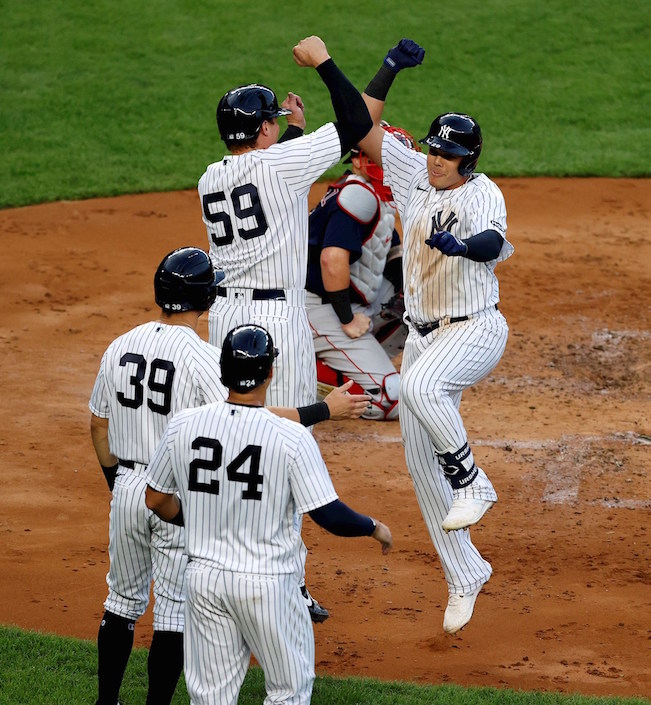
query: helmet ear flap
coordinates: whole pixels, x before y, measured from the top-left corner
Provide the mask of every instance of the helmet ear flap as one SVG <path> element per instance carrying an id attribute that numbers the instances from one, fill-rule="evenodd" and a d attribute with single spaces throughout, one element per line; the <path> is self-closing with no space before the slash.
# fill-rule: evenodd
<path id="1" fill-rule="evenodd" d="M 480 146 L 473 154 L 463 158 L 460 162 L 458 170 L 461 176 L 468 176 L 473 173 L 477 165 L 481 150 Z"/>

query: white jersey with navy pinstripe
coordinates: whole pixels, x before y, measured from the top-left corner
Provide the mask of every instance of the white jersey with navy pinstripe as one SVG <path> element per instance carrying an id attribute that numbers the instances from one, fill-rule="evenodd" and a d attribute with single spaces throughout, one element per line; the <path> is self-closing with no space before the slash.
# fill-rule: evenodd
<path id="1" fill-rule="evenodd" d="M 96 416 L 109 419 L 109 448 L 116 457 L 147 464 L 172 415 L 184 409 L 225 399 L 228 391 L 220 382 L 220 350 L 202 340 L 195 331 L 183 325 L 168 325 L 154 320 L 139 326 L 117 338 L 104 353 L 88 407 Z"/>
<path id="2" fill-rule="evenodd" d="M 170 325 L 159 322 L 150 322 L 139 326 L 117 338 L 104 353 L 89 404 L 90 411 L 100 418 L 108 418 L 109 450 L 121 460 L 112 494 L 109 525 L 109 551 L 110 565 L 107 577 L 108 595 L 104 604 L 106 610 L 127 619 L 137 620 L 146 610 L 149 601 L 152 578 L 154 597 L 154 630 L 180 632 L 184 627 L 184 605 L 183 576 L 187 560 L 184 554 L 184 532 L 182 528 L 163 521 L 153 514 L 145 505 L 146 466 L 172 415 L 183 409 L 226 399 L 227 391 L 220 381 L 220 350 L 202 340 L 195 331 L 184 325 Z"/>
<path id="3" fill-rule="evenodd" d="M 341 158 L 341 146 L 338 133 L 333 123 L 328 123 L 312 133 L 262 149 L 226 156 L 221 161 L 210 164 L 197 185 L 209 241 L 211 257 L 216 268 L 224 272 L 223 286 L 265 289 L 304 289 L 307 266 L 308 236 L 308 198 L 310 187 L 329 168 Z"/>
<path id="4" fill-rule="evenodd" d="M 459 409 L 463 391 L 477 383 L 492 371 L 502 356 L 508 336 L 508 326 L 504 317 L 495 307 L 499 300 L 498 282 L 494 272 L 497 263 L 512 255 L 513 247 L 506 239 L 506 208 L 500 189 L 483 174 L 473 174 L 462 186 L 438 191 L 429 184 L 426 155 L 406 148 L 397 140 L 384 138 L 382 156 L 385 183 L 390 186 L 403 223 L 403 268 L 406 314 L 416 324 L 439 322 L 438 327 L 423 335 L 411 324 L 402 357 L 400 397 L 400 423 L 405 446 L 405 458 L 423 516 L 440 559 L 450 594 L 468 594 L 482 586 L 491 576 L 492 568 L 473 544 L 468 530 L 446 532 L 441 528 L 453 502 L 453 491 L 439 463 L 440 454 L 466 452 L 470 462 L 474 462 L 468 443 L 467 433 Z M 488 229 L 496 231 L 504 238 L 498 258 L 488 262 L 475 262 L 464 257 L 445 255 L 424 243 L 433 230 L 446 230 L 462 240 Z M 466 489 L 474 497 L 494 501 L 496 495 L 484 471 Z M 453 323 L 445 319 L 470 317 Z"/>
<path id="5" fill-rule="evenodd" d="M 464 257 L 449 257 L 425 244 L 433 229 L 449 231 L 459 239 L 465 239 L 490 228 L 506 237 L 506 208 L 503 196 L 498 186 L 483 174 L 473 174 L 466 183 L 455 189 L 437 191 L 428 182 L 427 155 L 406 148 L 397 140 L 384 137 L 382 149 L 382 158 L 385 182 L 391 189 L 400 214 L 403 227 L 403 257 L 405 304 L 407 313 L 414 323 L 423 324 L 444 318 L 471 315 L 487 309 L 499 302 L 498 282 L 494 273 L 495 265 L 512 254 L 513 246 L 505 239 L 497 259 L 487 262 L 476 262 Z"/>
<path id="6" fill-rule="evenodd" d="M 168 493 L 179 492 L 186 526 L 186 551 L 190 559 L 205 561 L 227 571 L 270 575 L 292 573 L 300 576 L 305 553 L 301 537 L 296 525 L 295 514 L 303 514 L 338 499 L 317 444 L 308 429 L 296 423 L 276 416 L 264 408 L 239 405 L 224 402 L 186 411 L 173 418 L 150 463 L 148 483 L 156 490 Z"/>

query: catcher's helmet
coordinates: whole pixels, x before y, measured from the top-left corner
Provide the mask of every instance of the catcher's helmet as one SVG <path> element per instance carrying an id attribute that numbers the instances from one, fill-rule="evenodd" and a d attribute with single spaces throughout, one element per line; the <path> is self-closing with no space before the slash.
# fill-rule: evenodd
<path id="1" fill-rule="evenodd" d="M 255 83 L 233 89 L 225 94 L 219 102 L 216 113 L 217 123 L 221 137 L 226 143 L 246 141 L 256 137 L 264 121 L 283 115 L 291 114 L 290 110 L 279 107 L 275 93 L 270 88 Z"/>
<path id="2" fill-rule="evenodd" d="M 155 274 L 154 281 L 154 287 L 156 304 L 167 312 L 180 312 L 192 310 L 205 311 L 209 309 L 215 300 L 217 292 L 217 285 L 224 275 L 220 272 L 216 272 L 207 253 L 196 247 L 183 247 L 175 250 L 166 255 L 160 264 Z"/>
<path id="3" fill-rule="evenodd" d="M 455 113 L 446 113 L 438 116 L 432 123 L 427 136 L 418 142 L 422 143 L 453 155 L 462 157 L 459 167 L 459 173 L 463 176 L 468 176 L 473 172 L 476 166 L 481 152 L 482 142 L 481 130 L 477 122 L 470 115 Z"/>
<path id="4" fill-rule="evenodd" d="M 359 167 L 370 180 L 377 194 L 382 201 L 391 201 L 393 198 L 390 188 L 383 184 L 383 169 L 374 163 L 358 145 L 351 148 L 349 157 L 343 161 L 351 164 L 353 156 L 359 158 Z M 421 151 L 412 135 L 407 131 L 402 128 L 390 125 L 387 121 L 382 120 L 379 125 L 386 131 L 390 133 L 404 145 L 416 151 Z"/>
<path id="5" fill-rule="evenodd" d="M 221 361 L 221 381 L 228 388 L 241 393 L 247 392 L 257 387 L 267 379 L 274 360 L 278 353 L 270 334 L 263 328 L 257 325 L 250 324 L 238 326 L 231 330 L 226 337 L 222 346 Z"/>

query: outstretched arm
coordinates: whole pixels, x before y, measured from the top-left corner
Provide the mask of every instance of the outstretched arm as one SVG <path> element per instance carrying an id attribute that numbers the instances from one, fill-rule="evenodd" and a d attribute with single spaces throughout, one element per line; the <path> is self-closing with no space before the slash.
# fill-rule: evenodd
<path id="1" fill-rule="evenodd" d="M 393 546 L 392 534 L 387 526 L 369 516 L 360 514 L 338 499 L 330 503 L 309 512 L 310 517 L 320 526 L 329 532 L 339 536 L 349 537 L 370 536 L 381 544 L 383 554 L 387 554 Z"/>
<path id="2" fill-rule="evenodd" d="M 306 427 L 325 420 L 340 420 L 350 418 L 359 418 L 368 408 L 371 397 L 367 394 L 350 394 L 348 391 L 354 382 L 350 380 L 344 384 L 335 388 L 320 402 L 303 407 L 296 408 L 282 407 L 268 407 L 270 411 L 278 416 L 300 423 Z"/>
<path id="3" fill-rule="evenodd" d="M 366 106 L 359 92 L 332 60 L 323 41 L 318 36 L 311 36 L 300 41 L 293 49 L 294 59 L 299 66 L 310 66 L 315 67 L 330 93 L 337 121 L 335 125 L 340 137 L 342 156 L 346 153 L 365 136 L 373 124 Z"/>
<path id="4" fill-rule="evenodd" d="M 363 98 L 373 122 L 373 127 L 367 135 L 358 143 L 363 150 L 378 166 L 382 166 L 382 143 L 385 132 L 379 125 L 383 111 L 386 97 L 395 77 L 400 70 L 421 64 L 426 51 L 411 39 L 402 39 L 398 44 L 389 50 L 382 65 L 363 93 Z"/>

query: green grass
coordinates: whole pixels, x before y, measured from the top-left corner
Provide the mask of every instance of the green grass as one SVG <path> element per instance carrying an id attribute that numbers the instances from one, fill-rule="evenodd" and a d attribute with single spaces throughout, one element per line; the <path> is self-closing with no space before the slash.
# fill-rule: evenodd
<path id="1" fill-rule="evenodd" d="M 96 698 L 96 647 L 93 642 L 70 639 L 19 630 L 12 627 L 0 627 L 0 705 L 86 705 Z M 649 701 L 641 698 L 597 698 L 549 693 L 537 693 L 489 688 L 464 688 L 452 685 L 429 686 L 355 678 L 345 679 L 317 676 L 311 705 L 638 705 L 649 705 Z M 144 705 L 146 697 L 146 649 L 134 649 L 128 665 L 121 693 L 121 701 L 127 705 Z M 239 705 L 259 705 L 265 696 L 262 670 L 256 667 L 249 670 L 240 695 Z M 182 679 L 173 700 L 173 705 L 188 705 L 189 699 Z"/>
<path id="2" fill-rule="evenodd" d="M 407 7 L 392 0 L 357 0 L 353 6 L 340 0 L 318 3 L 290 0 L 281 6 L 260 2 L 160 0 L 156 3 L 102 0 L 65 1 L 4 2 L 0 36 L 0 207 L 55 200 L 194 187 L 205 166 L 224 154 L 213 118 L 217 100 L 229 87 L 254 80 L 270 84 L 283 97 L 289 89 L 301 94 L 307 106 L 308 131 L 333 117 L 329 96 L 314 70 L 296 67 L 290 49 L 302 37 L 315 33 L 323 37 L 336 61 L 360 89 L 366 85 L 389 48 L 404 35 L 419 41 L 428 51 L 422 67 L 400 74 L 389 97 L 385 116 L 421 137 L 436 114 L 450 110 L 468 111 L 479 119 L 486 136 L 481 168 L 494 176 L 519 175 L 648 176 L 651 145 L 650 53 L 651 5 L 647 0 L 628 0 L 625 10 L 608 0 L 457 0 L 442 7 L 425 0 L 411 0 Z"/>

